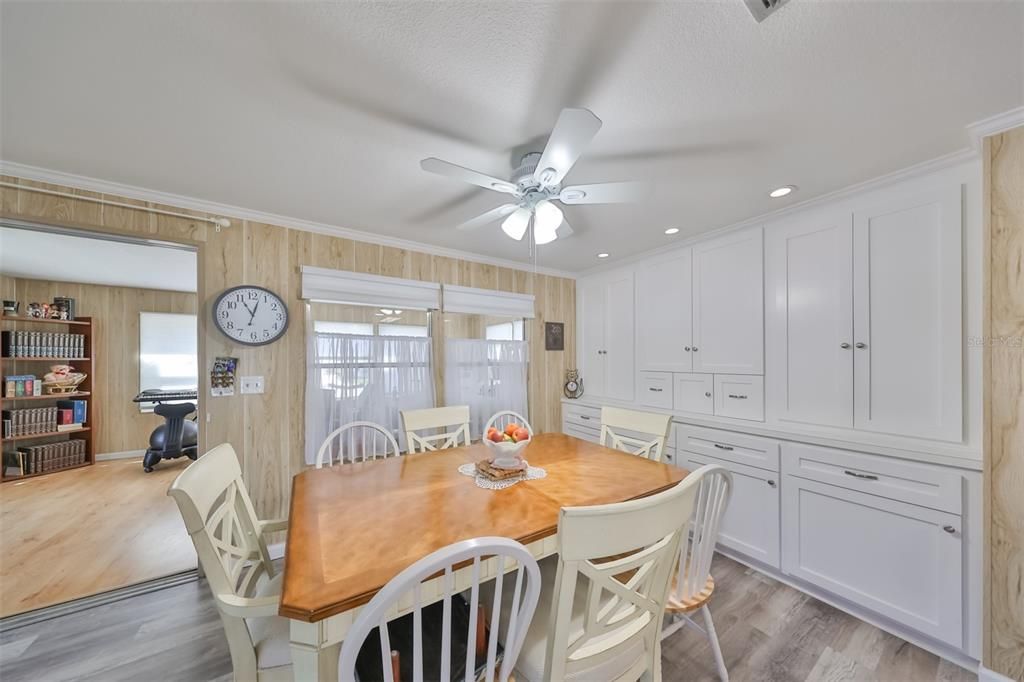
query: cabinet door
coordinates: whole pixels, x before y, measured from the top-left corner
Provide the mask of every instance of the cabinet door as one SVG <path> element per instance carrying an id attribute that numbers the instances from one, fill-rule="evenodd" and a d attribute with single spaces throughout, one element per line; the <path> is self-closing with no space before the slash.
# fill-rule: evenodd
<path id="1" fill-rule="evenodd" d="M 714 376 L 710 374 L 679 373 L 674 375 L 674 409 L 678 411 L 689 412 L 701 414 L 714 414 L 714 409 L 713 393 L 714 389 Z"/>
<path id="2" fill-rule="evenodd" d="M 746 375 L 714 375 L 714 412 L 717 416 L 760 421 L 764 421 L 763 382 L 763 377 Z"/>
<path id="3" fill-rule="evenodd" d="M 691 338 L 691 250 L 687 249 L 673 259 L 646 265 L 636 272 L 636 310 L 637 354 L 638 370 L 687 372 L 692 367 Z"/>
<path id="4" fill-rule="evenodd" d="M 919 631 L 958 647 L 962 646 L 962 517 L 796 477 L 785 476 L 783 495 L 783 571 Z"/>
<path id="5" fill-rule="evenodd" d="M 766 306 L 767 404 L 769 420 L 843 427 L 853 427 L 853 369 L 852 218 L 850 212 L 823 212 L 766 227 L 767 302 Z"/>
<path id="6" fill-rule="evenodd" d="M 678 450 L 677 459 L 686 458 L 687 464 L 681 465 L 693 471 L 706 464 L 718 464 L 728 469 L 732 475 L 732 488 L 727 509 L 721 523 L 719 534 L 719 544 L 775 568 L 779 568 L 780 534 L 779 497 L 778 478 L 776 473 L 717 459 L 697 455 Z"/>
<path id="7" fill-rule="evenodd" d="M 584 384 L 585 394 L 603 397 L 605 388 L 605 354 L 605 321 L 606 317 L 605 294 L 605 281 L 598 279 L 578 283 L 577 298 L 579 309 L 579 356 L 578 365 Z"/>
<path id="8" fill-rule="evenodd" d="M 902 199 L 854 214 L 854 337 L 855 425 L 858 429 L 958 442 L 962 440 L 962 360 L 961 187 L 955 186 L 943 191 Z"/>
<path id="9" fill-rule="evenodd" d="M 606 306 L 605 310 L 604 353 L 605 374 L 603 395 L 609 398 L 628 401 L 634 400 L 635 375 L 634 366 L 634 312 L 635 308 L 633 278 L 632 271 L 611 277 L 607 282 L 605 292 Z"/>
<path id="10" fill-rule="evenodd" d="M 694 246 L 692 263 L 693 301 L 693 371 L 732 374 L 763 374 L 763 309 L 763 253 L 762 230 L 758 228 L 744 231 Z"/>

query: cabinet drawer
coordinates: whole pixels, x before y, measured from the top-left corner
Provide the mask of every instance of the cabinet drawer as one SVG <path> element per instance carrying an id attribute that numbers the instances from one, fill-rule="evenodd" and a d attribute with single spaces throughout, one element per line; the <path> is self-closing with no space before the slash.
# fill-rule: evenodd
<path id="1" fill-rule="evenodd" d="M 672 374 L 668 372 L 655 372 L 645 371 L 640 373 L 639 401 L 641 405 L 669 410 L 673 408 L 673 389 Z"/>
<path id="2" fill-rule="evenodd" d="M 591 428 L 599 431 L 601 422 L 600 417 L 600 409 L 598 408 L 577 404 L 563 404 L 563 421 L 569 423 Z"/>
<path id="3" fill-rule="evenodd" d="M 763 376 L 735 375 L 723 375 L 715 374 L 714 379 L 714 401 L 715 405 L 714 414 L 718 416 L 760 421 L 764 420 Z"/>
<path id="4" fill-rule="evenodd" d="M 700 414 L 714 414 L 714 409 L 713 393 L 714 389 L 714 375 L 710 374 L 688 373 L 678 373 L 674 375 L 673 393 L 675 410 Z"/>
<path id="5" fill-rule="evenodd" d="M 599 431 L 584 427 L 579 426 L 573 423 L 567 421 L 563 421 L 563 433 L 584 440 L 595 443 L 599 443 Z"/>
<path id="6" fill-rule="evenodd" d="M 961 517 L 814 481 L 786 475 L 783 480 L 783 571 L 958 648 L 963 644 L 962 610 L 963 551 Z"/>
<path id="7" fill-rule="evenodd" d="M 779 442 L 761 437 L 682 424 L 677 424 L 676 450 L 682 451 L 779 472 Z"/>
<path id="8" fill-rule="evenodd" d="M 772 567 L 780 568 L 780 500 L 778 479 L 776 473 L 715 458 L 679 452 L 677 465 L 693 471 L 707 464 L 718 464 L 729 470 L 732 476 L 732 488 L 727 508 L 721 521 L 718 544 L 726 547 Z"/>
<path id="9" fill-rule="evenodd" d="M 919 463 L 902 461 L 880 456 L 795 443 L 783 443 L 782 448 L 784 474 L 818 481 L 891 499 L 957 514 L 962 514 L 963 477 L 954 470 Z"/>

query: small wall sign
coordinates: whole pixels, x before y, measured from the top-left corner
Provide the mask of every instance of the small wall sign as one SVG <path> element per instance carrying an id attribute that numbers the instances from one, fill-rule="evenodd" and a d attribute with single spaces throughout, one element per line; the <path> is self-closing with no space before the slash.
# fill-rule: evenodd
<path id="1" fill-rule="evenodd" d="M 564 323 L 558 322 L 545 322 L 545 350 L 552 351 L 564 351 Z"/>

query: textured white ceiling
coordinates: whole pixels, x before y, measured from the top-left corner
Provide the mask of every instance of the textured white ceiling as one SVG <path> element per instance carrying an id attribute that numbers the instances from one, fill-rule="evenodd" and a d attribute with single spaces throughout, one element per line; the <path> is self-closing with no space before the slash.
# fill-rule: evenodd
<path id="1" fill-rule="evenodd" d="M 0 227 L 0 273 L 12 277 L 76 283 L 190 292 L 197 291 L 197 259 L 194 251 L 143 244 L 131 244 L 117 241 L 4 227 Z"/>
<path id="2" fill-rule="evenodd" d="M 1024 104 L 1024 2 L 792 1 L 760 25 L 754 22 L 740 0 L 709 2 L 444 2 L 238 3 L 4 2 L 2 12 L 0 158 L 11 161 L 498 257 L 528 261 L 527 247 L 502 237 L 498 225 L 465 235 L 452 226 L 504 202 L 503 196 L 421 172 L 417 161 L 430 155 L 505 177 L 514 151 L 530 143 L 539 150 L 561 107 L 588 106 L 605 124 L 567 182 L 641 180 L 653 183 L 653 197 L 641 206 L 578 206 L 565 209 L 577 236 L 541 248 L 539 264 L 573 271 L 593 266 L 599 250 L 620 257 L 671 242 L 662 230 L 679 226 L 677 239 L 728 224 L 966 147 L 964 125 Z M 802 189 L 784 201 L 769 201 L 767 190 L 791 182 Z"/>

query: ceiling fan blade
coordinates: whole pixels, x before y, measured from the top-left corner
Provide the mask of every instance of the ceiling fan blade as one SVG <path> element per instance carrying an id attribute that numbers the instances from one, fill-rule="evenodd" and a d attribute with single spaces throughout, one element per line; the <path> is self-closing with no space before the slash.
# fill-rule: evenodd
<path id="1" fill-rule="evenodd" d="M 514 204 L 505 204 L 467 221 L 457 226 L 458 230 L 471 230 L 488 225 L 512 213 L 518 206 Z"/>
<path id="2" fill-rule="evenodd" d="M 566 108 L 561 112 L 534 173 L 534 178 L 543 185 L 550 186 L 560 183 L 601 127 L 602 121 L 588 110 L 580 108 Z"/>
<path id="3" fill-rule="evenodd" d="M 613 182 L 570 186 L 562 189 L 558 199 L 565 204 L 591 204 L 636 202 L 644 198 L 645 186 L 638 182 Z"/>
<path id="4" fill-rule="evenodd" d="M 426 171 L 446 176 L 488 189 L 511 194 L 515 194 L 518 190 L 515 184 L 445 161 L 431 157 L 420 161 L 421 168 Z"/>
<path id="5" fill-rule="evenodd" d="M 571 236 L 574 232 L 570 225 L 568 223 L 563 216 L 563 220 L 559 226 L 556 230 L 556 235 L 558 239 L 563 239 Z"/>

